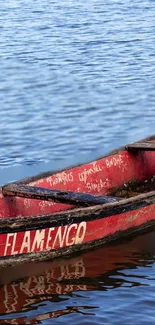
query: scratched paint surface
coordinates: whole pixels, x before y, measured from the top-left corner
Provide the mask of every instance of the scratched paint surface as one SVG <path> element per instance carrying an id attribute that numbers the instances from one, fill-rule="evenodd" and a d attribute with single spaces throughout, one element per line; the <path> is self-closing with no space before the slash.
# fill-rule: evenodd
<path id="1" fill-rule="evenodd" d="M 103 218 L 98 220 L 86 222 L 76 223 L 69 225 L 39 230 L 28 231 L 17 233 L 12 233 L 4 234 L 0 235 L 0 256 L 14 256 L 20 254 L 26 254 L 45 251 L 51 251 L 58 248 L 64 248 L 73 245 L 88 243 L 94 240 L 98 240 L 110 235 L 114 234 L 120 231 L 126 230 L 130 228 L 139 226 L 144 223 L 153 219 L 155 215 L 155 206 L 153 205 L 148 207 L 142 208 L 137 211 L 136 210 L 131 212 L 119 214 L 109 218 Z"/>
<path id="2" fill-rule="evenodd" d="M 76 191 L 79 192 L 84 192 L 99 195 L 110 194 L 111 191 L 117 187 L 122 185 L 130 180 L 144 180 L 154 175 L 155 167 L 152 162 L 155 158 L 155 153 L 143 153 L 136 158 L 125 151 L 121 153 L 100 159 L 91 163 L 82 165 L 56 174 L 48 177 L 39 179 L 38 181 L 32 182 L 29 184 L 42 187 L 55 189 Z M 52 212 L 57 212 L 66 209 L 74 208 L 72 206 L 51 202 L 19 198 L 5 197 L 5 199 L 1 193 L 0 198 L 0 214 L 1 218 L 13 217 L 17 217 L 46 214 Z"/>
<path id="3" fill-rule="evenodd" d="M 19 232 L 5 234 L 0 235 L 0 256 L 12 256 L 20 254 L 25 254 L 48 251 L 73 245 L 88 243 L 94 240 L 101 239 L 107 236 L 113 235 L 119 231 L 139 226 L 149 221 L 154 220 L 154 206 L 150 206 L 145 208 L 120 214 L 115 216 L 92 221 L 77 223 L 76 219 L 70 224 L 58 227 L 50 227 L 46 229 Z M 99 194 L 108 194 L 109 190 L 123 184 L 129 180 L 145 180 L 148 176 L 153 175 L 152 164 L 150 169 L 149 167 L 150 162 L 152 158 L 152 152 L 151 155 L 143 153 L 137 156 L 133 156 L 125 151 L 118 153 L 118 154 L 103 158 L 95 162 L 64 171 L 48 177 L 40 179 L 30 184 L 40 186 L 52 188 L 58 184 L 58 188 L 63 189 L 86 192 L 88 181 L 91 185 L 95 181 L 97 185 L 104 184 L 100 189 Z M 36 215 L 41 213 L 45 214 L 67 208 L 67 206 L 48 202 L 28 199 L 19 199 L 5 198 L 2 194 L 0 199 L 1 213 L 1 217 L 5 218 L 14 216 L 18 217 Z M 98 195 L 98 186 L 90 192 Z M 138 172 L 141 168 L 141 173 Z M 7 209 L 5 210 L 5 205 Z"/>

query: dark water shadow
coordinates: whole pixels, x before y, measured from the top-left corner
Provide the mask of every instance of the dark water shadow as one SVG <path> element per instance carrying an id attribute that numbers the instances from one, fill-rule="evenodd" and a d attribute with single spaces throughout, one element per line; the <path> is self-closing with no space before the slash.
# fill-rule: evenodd
<path id="1" fill-rule="evenodd" d="M 25 264 L 13 267 L 9 267 L 3 268 L 0 272 L 0 324 L 9 324 L 38 324 L 42 321 L 73 313 L 93 314 L 95 306 L 84 305 L 80 306 L 70 306 L 63 308 L 62 303 L 72 297 L 79 297 L 83 292 L 94 291 L 106 291 L 126 285 L 135 286 L 142 286 L 142 280 L 145 276 L 145 272 L 141 276 L 131 277 L 133 276 L 125 277 L 121 276 L 125 270 L 136 270 L 136 268 L 151 266 L 154 262 L 155 248 L 155 231 L 150 232 L 129 240 L 124 240 L 114 245 L 99 248 L 93 251 L 84 253 L 79 256 L 69 259 L 63 259 L 38 263 Z M 46 305 L 47 301 L 51 303 L 58 303 L 57 310 L 40 313 L 37 309 L 38 304 L 42 306 Z M 31 317 L 26 314 L 36 309 L 36 315 Z"/>

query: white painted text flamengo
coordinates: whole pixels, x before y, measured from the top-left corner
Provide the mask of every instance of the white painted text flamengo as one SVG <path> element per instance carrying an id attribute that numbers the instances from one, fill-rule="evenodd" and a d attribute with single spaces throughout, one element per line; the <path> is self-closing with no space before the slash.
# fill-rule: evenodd
<path id="1" fill-rule="evenodd" d="M 6 242 L 4 250 L 4 256 L 20 254 L 27 253 L 39 252 L 47 250 L 51 250 L 56 248 L 60 248 L 76 244 L 80 244 L 83 242 L 86 232 L 86 222 L 80 222 L 82 223 L 62 226 L 56 228 L 54 227 L 46 229 L 39 230 L 33 231 L 26 231 L 22 233 L 11 233 L 7 234 L 6 238 Z"/>

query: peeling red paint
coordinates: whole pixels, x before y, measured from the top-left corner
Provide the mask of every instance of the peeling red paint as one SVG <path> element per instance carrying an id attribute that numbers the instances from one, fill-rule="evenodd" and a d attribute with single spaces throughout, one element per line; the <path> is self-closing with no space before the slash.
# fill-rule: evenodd
<path id="1" fill-rule="evenodd" d="M 129 211 L 121 209 L 121 203 L 117 204 L 109 205 L 111 209 L 120 205 L 120 211 L 105 218 L 105 205 L 99 207 L 101 214 L 103 210 L 103 216 L 98 219 L 95 217 L 96 211 L 94 208 L 75 209 L 73 205 L 45 201 L 33 199 L 13 197 L 4 197 L 1 191 L 0 200 L 0 225 L 5 220 L 9 230 L 5 234 L 1 230 L 0 239 L 0 257 L 39 252 L 44 252 L 61 248 L 85 244 L 91 242 L 93 247 L 93 242 L 110 236 L 113 237 L 116 233 L 145 225 L 149 222 L 155 221 L 155 205 L 151 197 L 149 205 L 145 202 L 144 207 L 137 207 L 129 209 Z M 30 178 L 26 182 L 26 184 L 51 189 L 69 190 L 71 191 L 89 193 L 99 195 L 110 195 L 114 190 L 131 181 L 143 181 L 147 180 L 155 174 L 155 152 L 150 151 L 148 152 L 142 151 L 135 153 L 130 153 L 125 150 L 120 150 L 116 153 L 102 158 L 96 161 L 53 174 L 45 176 L 40 176 L 34 180 Z M 40 231 L 40 226 L 47 214 L 49 214 L 49 224 L 53 216 L 55 216 L 56 223 L 66 210 L 68 210 L 67 215 L 68 217 L 71 211 L 75 211 L 72 222 L 68 222 L 67 226 L 59 225 L 54 227 L 42 227 Z M 25 223 L 25 230 L 13 231 L 15 222 L 11 225 L 8 221 L 13 217 L 22 224 L 22 218 L 24 223 L 26 219 L 31 219 L 32 216 L 43 215 L 37 228 L 31 230 L 27 228 L 27 223 Z M 80 235 L 79 228 L 82 224 L 86 226 L 82 235 Z M 89 220 L 88 211 L 92 215 L 94 212 L 94 219 Z M 83 221 L 77 218 L 83 213 Z M 145 197 L 138 199 L 141 201 L 145 201 Z M 56 211 L 58 215 L 53 215 Z M 87 220 L 84 219 L 87 214 Z"/>

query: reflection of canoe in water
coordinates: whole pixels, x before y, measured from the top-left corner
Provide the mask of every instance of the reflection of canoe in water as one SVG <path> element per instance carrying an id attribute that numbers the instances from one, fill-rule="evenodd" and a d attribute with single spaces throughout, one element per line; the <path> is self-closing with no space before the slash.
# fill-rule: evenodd
<path id="1" fill-rule="evenodd" d="M 155 251 L 155 233 L 148 233 L 124 243 L 105 247 L 95 250 L 67 260 L 56 260 L 52 262 L 33 263 L 11 267 L 7 267 L 1 270 L 0 275 L 1 283 L 5 283 L 0 290 L 0 314 L 7 314 L 24 311 L 31 309 L 31 305 L 48 300 L 55 301 L 61 301 L 61 295 L 66 295 L 75 291 L 104 290 L 109 290 L 109 288 L 116 288 L 129 281 L 129 279 L 122 278 L 114 277 L 127 268 L 134 268 L 138 266 L 142 266 L 147 265 L 148 261 L 146 257 L 148 253 L 150 264 L 152 255 L 152 262 Z M 78 312 L 78 307 L 60 310 L 37 316 L 28 324 L 34 324 L 44 319 L 59 317 L 68 313 Z M 19 324 L 26 324 L 25 318 L 18 319 Z M 131 279 L 131 285 L 138 284 L 135 280 Z M 80 311 L 84 313 L 84 307 L 80 307 Z M 15 324 L 15 318 L 12 318 L 12 324 Z M 11 324 L 10 318 L 7 324 Z M 17 280 L 22 277 L 24 280 Z"/>
<path id="2" fill-rule="evenodd" d="M 102 242 L 108 242 L 115 239 L 151 226 L 155 224 L 155 193 L 154 189 L 155 161 L 155 135 L 148 140 L 130 145 L 125 148 L 120 149 L 96 161 L 59 172 L 54 174 L 50 173 L 43 174 L 32 178 L 1 187 L 0 200 L 0 265 L 36 259 L 44 260 L 72 254 L 79 251 L 94 247 Z"/>

